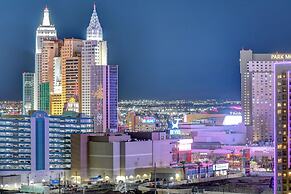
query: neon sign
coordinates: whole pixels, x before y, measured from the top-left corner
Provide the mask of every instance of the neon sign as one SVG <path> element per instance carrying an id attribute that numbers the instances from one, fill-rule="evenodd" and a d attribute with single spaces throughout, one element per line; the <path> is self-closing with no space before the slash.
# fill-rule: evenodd
<path id="1" fill-rule="evenodd" d="M 216 170 L 225 170 L 229 169 L 229 163 L 224 163 L 220 164 L 217 164 L 213 165 L 213 169 Z"/>
<path id="2" fill-rule="evenodd" d="M 284 60 L 291 59 L 291 54 L 272 54 L 271 57 L 271 59 L 276 60 Z"/>
<path id="3" fill-rule="evenodd" d="M 181 139 L 177 142 L 179 143 L 178 147 L 179 151 L 191 151 L 192 149 L 192 147 L 193 139 Z"/>
<path id="4" fill-rule="evenodd" d="M 155 118 L 153 117 L 144 117 L 142 121 L 142 123 L 152 124 L 156 122 Z"/>
<path id="5" fill-rule="evenodd" d="M 175 119 L 175 121 L 172 121 L 172 129 L 179 129 L 179 122 L 183 119 Z"/>
<path id="6" fill-rule="evenodd" d="M 182 132 L 178 129 L 171 129 L 170 131 L 170 135 L 180 135 L 181 133 Z"/>

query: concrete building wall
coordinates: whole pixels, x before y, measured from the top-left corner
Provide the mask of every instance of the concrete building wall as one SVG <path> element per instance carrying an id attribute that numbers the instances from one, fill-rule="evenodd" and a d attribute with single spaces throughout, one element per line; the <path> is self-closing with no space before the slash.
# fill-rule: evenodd
<path id="1" fill-rule="evenodd" d="M 74 175 L 81 176 L 82 178 L 82 180 L 89 180 L 90 176 L 89 175 L 89 165 L 88 167 L 89 159 L 89 149 L 88 142 L 89 136 L 94 136 L 94 134 L 72 134 L 71 137 L 71 143 L 72 147 L 71 156 L 72 163 L 71 164 L 71 174 Z M 94 164 L 94 157 L 92 160 Z"/>
<path id="2" fill-rule="evenodd" d="M 246 143 L 246 134 L 238 133 L 230 134 L 223 132 L 210 132 L 212 133 L 206 132 L 198 132 L 197 136 L 194 137 L 194 141 L 199 142 L 220 142 L 221 144 L 230 145 L 241 145 Z"/>
<path id="3" fill-rule="evenodd" d="M 157 167 L 169 167 L 172 161 L 172 147 L 175 144 L 171 144 L 171 140 L 160 140 L 156 141 L 134 141 L 112 142 L 98 142 L 88 141 L 88 165 L 89 177 L 101 176 L 103 177 L 108 176 L 113 180 L 115 180 L 117 176 L 135 176 L 135 169 L 140 168 L 146 168 L 153 167 L 155 162 Z M 79 158 L 72 158 L 73 160 Z M 97 140 L 99 138 L 96 136 Z"/>
<path id="4" fill-rule="evenodd" d="M 181 133 L 184 134 L 191 134 L 192 138 L 193 138 L 194 142 L 219 142 L 222 144 L 228 145 L 245 144 L 246 142 L 246 127 L 242 124 L 238 124 L 240 125 L 225 125 L 217 126 L 195 125 L 186 125 L 181 129 Z"/>
<path id="5" fill-rule="evenodd" d="M 166 140 L 161 140 L 153 141 L 153 161 L 156 165 L 156 167 L 169 167 L 173 161 L 172 153 L 175 145 L 175 143 L 173 143 L 173 140 L 168 139 Z"/>
<path id="6" fill-rule="evenodd" d="M 115 146 L 113 146 L 119 143 L 117 142 L 113 143 L 103 142 L 88 142 L 88 146 L 89 152 L 88 157 L 89 173 L 89 177 L 101 176 L 104 177 L 106 176 L 113 177 L 115 169 L 113 168 L 115 160 L 119 160 L 119 155 L 113 155 Z"/>
<path id="7" fill-rule="evenodd" d="M 142 168 L 151 167 L 153 163 L 152 162 L 152 141 L 135 141 L 133 142 L 121 142 L 121 160 L 124 160 L 124 164 L 123 162 L 120 164 L 123 164 L 121 168 L 122 168 L 121 173 L 122 176 L 127 176 L 134 175 L 134 170 L 137 168 Z"/>

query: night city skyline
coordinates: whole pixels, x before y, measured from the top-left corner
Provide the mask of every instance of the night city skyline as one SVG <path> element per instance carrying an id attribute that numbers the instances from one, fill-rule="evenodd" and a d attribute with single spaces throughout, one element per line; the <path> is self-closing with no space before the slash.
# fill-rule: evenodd
<path id="1" fill-rule="evenodd" d="M 239 90 L 240 86 L 239 71 L 239 50 L 243 48 L 250 48 L 257 52 L 265 53 L 279 51 L 287 52 L 291 50 L 290 41 L 287 36 L 291 31 L 291 27 L 280 28 L 282 23 L 287 24 L 291 17 L 286 9 L 291 3 L 286 1 L 277 4 L 272 1 L 221 1 L 217 2 L 207 1 L 200 2 L 196 1 L 186 1 L 182 4 L 175 1 L 148 1 L 144 2 L 127 0 L 128 1 L 96 1 L 97 11 L 104 30 L 104 36 L 109 43 L 108 64 L 117 64 L 121 67 L 119 73 L 119 99 L 194 99 L 218 98 L 240 99 Z M 51 11 L 52 22 L 56 25 L 59 38 L 71 37 L 84 39 L 86 26 L 88 25 L 89 14 L 93 1 L 34 1 L 4 1 L 0 9 L 0 18 L 8 18 L 0 20 L 1 26 L 7 26 L 2 28 L 0 61 L 2 65 L 0 76 L 1 83 L 11 83 L 9 84 L 0 84 L 1 91 L 5 91 L 0 94 L 1 99 L 16 100 L 21 100 L 21 73 L 32 71 L 34 67 L 34 32 L 40 21 L 41 11 L 47 3 Z M 255 12 L 260 6 L 264 3 L 264 13 Z M 9 17 L 9 11 L 13 9 L 13 17 Z M 65 7 L 70 9 L 61 9 Z"/>
<path id="2" fill-rule="evenodd" d="M 286 194 L 291 193 L 291 41 L 291 28 L 287 25 L 291 19 L 291 1 L 257 0 L 206 0 L 202 1 L 194 0 L 61 0 L 9 0 L 1 2 L 0 10 L 1 41 L 0 48 L 0 159 L 0 193 L 101 193 L 132 194 L 170 194 L 227 193 Z"/>

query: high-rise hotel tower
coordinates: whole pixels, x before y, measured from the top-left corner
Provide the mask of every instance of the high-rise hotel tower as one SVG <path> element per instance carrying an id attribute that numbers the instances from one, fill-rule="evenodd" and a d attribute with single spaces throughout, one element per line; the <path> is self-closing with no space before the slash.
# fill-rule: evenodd
<path id="1" fill-rule="evenodd" d="M 64 39 L 64 44 L 61 50 L 62 72 L 62 101 L 63 105 L 67 104 L 70 98 L 75 98 L 76 102 L 80 102 L 80 89 L 79 91 L 81 80 L 81 53 L 83 44 L 82 40 L 78 39 L 70 38 L 72 39 Z M 80 110 L 76 111 L 79 112 Z"/>
<path id="2" fill-rule="evenodd" d="M 256 54 L 251 50 L 240 50 L 240 62 L 241 84 L 241 100 L 243 112 L 243 121 L 247 128 L 248 134 L 248 140 L 251 142 L 272 142 L 274 139 L 274 114 L 273 110 L 274 104 L 274 64 L 279 62 L 291 60 L 291 54 L 281 54 L 277 53 L 271 54 Z"/>
<path id="3" fill-rule="evenodd" d="M 275 152 L 274 163 L 275 165 L 274 170 L 274 194 L 287 194 L 291 193 L 291 144 L 291 107 L 290 101 L 291 99 L 291 94 L 290 90 L 291 86 L 291 62 L 281 62 L 275 64 L 274 71 L 274 103 L 275 101 L 274 116 L 275 114 L 274 123 L 275 128 L 274 135 Z"/>
<path id="4" fill-rule="evenodd" d="M 75 39 L 73 38 L 62 41 L 57 39 L 57 33 L 55 27 L 51 24 L 49 16 L 49 10 L 45 7 L 42 25 L 37 28 L 36 35 L 35 66 L 33 97 L 24 95 L 31 95 L 29 83 L 27 80 L 23 98 L 26 103 L 25 113 L 27 114 L 30 110 L 41 110 L 53 115 L 61 115 L 65 111 L 75 111 L 94 117 L 94 130 L 101 133 L 117 131 L 118 117 L 117 113 L 118 99 L 118 66 L 114 65 L 107 65 L 107 42 L 103 40 L 103 32 L 96 11 L 95 4 L 86 35 L 86 40 Z M 34 75 L 25 74 L 25 81 Z M 28 101 L 32 99 L 33 103 Z"/>
<path id="5" fill-rule="evenodd" d="M 118 90 L 118 67 L 116 66 L 107 65 L 107 43 L 103 39 L 103 35 L 102 28 L 100 24 L 96 11 L 95 4 L 89 25 L 87 28 L 87 36 L 82 49 L 81 92 L 81 112 L 94 117 L 94 127 L 96 132 L 113 132 L 117 130 L 117 112 Z"/>
<path id="6" fill-rule="evenodd" d="M 53 63 L 52 59 L 57 53 L 60 46 L 57 40 L 57 33 L 55 27 L 50 23 L 49 12 L 47 6 L 44 10 L 42 22 L 36 31 L 35 57 L 35 73 L 23 73 L 23 114 L 28 114 L 32 110 L 38 110 L 41 108 L 40 95 L 41 97 L 40 88 L 41 84 L 45 86 L 52 80 L 52 76 L 51 72 L 53 67 Z M 32 76 L 34 80 L 32 82 Z"/>
<path id="7" fill-rule="evenodd" d="M 43 20 L 40 26 L 37 28 L 36 33 L 35 57 L 35 68 L 34 97 L 34 110 L 38 110 L 39 108 L 40 102 L 39 98 L 40 94 L 40 89 L 39 85 L 41 82 L 41 78 L 43 77 L 42 72 L 42 68 L 41 67 L 43 66 L 42 61 L 42 50 L 44 46 L 44 41 L 51 40 L 57 40 L 57 32 L 53 24 L 51 24 L 49 15 L 49 11 L 47 7 L 44 10 Z"/>

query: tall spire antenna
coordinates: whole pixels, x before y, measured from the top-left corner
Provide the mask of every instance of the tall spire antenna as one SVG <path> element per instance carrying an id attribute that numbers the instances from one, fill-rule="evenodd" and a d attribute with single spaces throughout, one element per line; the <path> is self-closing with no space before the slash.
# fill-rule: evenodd
<path id="1" fill-rule="evenodd" d="M 90 23 L 89 21 L 89 26 L 87 28 L 87 40 L 96 40 L 100 41 L 104 39 L 103 38 L 102 28 L 99 22 L 98 16 L 96 10 L 96 5 L 94 1 L 93 8 L 93 12 L 91 16 Z"/>
<path id="2" fill-rule="evenodd" d="M 49 11 L 47 5 L 46 6 L 44 10 L 44 12 L 42 24 L 44 26 L 50 26 Z"/>

